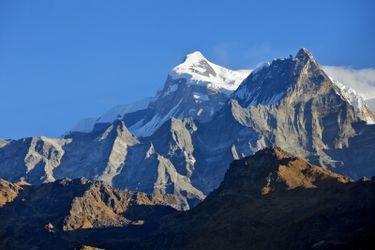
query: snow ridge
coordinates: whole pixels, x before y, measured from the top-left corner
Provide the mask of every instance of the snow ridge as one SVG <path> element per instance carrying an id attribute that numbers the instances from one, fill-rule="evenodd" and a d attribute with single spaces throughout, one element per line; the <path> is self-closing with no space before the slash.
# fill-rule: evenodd
<path id="1" fill-rule="evenodd" d="M 182 102 L 182 100 L 180 100 L 174 108 L 169 111 L 166 115 L 162 117 L 158 114 L 154 115 L 152 119 L 149 121 L 145 123 L 143 119 L 138 122 L 129 128 L 129 129 L 135 136 L 140 137 L 145 137 L 150 136 L 168 120 L 174 116 L 179 107 Z"/>
<path id="2" fill-rule="evenodd" d="M 114 107 L 106 112 L 99 118 L 98 118 L 96 123 L 107 123 L 112 122 L 117 119 L 121 119 L 125 114 L 134 112 L 147 108 L 147 107 L 151 100 L 151 98 L 148 98 L 140 100 L 134 102 L 123 105 L 119 105 Z"/>
<path id="3" fill-rule="evenodd" d="M 71 132 L 79 132 L 88 133 L 92 131 L 96 123 L 110 123 L 116 120 L 116 119 L 120 119 L 126 114 L 138 111 L 144 109 L 146 109 L 152 98 L 147 98 L 130 103 L 113 107 L 98 118 L 85 118 L 81 120 L 66 133 L 67 135 Z"/>
<path id="4" fill-rule="evenodd" d="M 334 83 L 337 88 L 336 90 L 338 94 L 344 98 L 349 104 L 353 106 L 356 112 L 360 113 L 363 117 L 367 124 L 375 124 L 375 120 L 370 116 L 369 117 L 368 112 L 371 112 L 367 104 L 362 96 L 358 94 L 355 90 L 330 77 L 331 81 Z"/>

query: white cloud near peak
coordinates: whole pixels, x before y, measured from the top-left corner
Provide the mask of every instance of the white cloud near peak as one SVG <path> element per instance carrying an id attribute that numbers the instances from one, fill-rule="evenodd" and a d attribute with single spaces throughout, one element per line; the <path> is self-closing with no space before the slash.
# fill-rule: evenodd
<path id="1" fill-rule="evenodd" d="M 375 69 L 371 68 L 363 69 L 353 69 L 349 67 L 329 66 L 323 66 L 323 68 L 328 75 L 334 79 L 349 87 L 353 89 L 365 99 L 375 98 Z"/>

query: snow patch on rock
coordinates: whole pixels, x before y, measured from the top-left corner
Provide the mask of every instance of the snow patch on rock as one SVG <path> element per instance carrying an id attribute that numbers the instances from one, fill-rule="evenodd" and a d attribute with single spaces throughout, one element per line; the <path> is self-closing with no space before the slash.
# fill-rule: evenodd
<path id="1" fill-rule="evenodd" d="M 140 137 L 146 137 L 151 135 L 159 128 L 169 119 L 173 117 L 177 112 L 179 107 L 182 102 L 182 100 L 180 100 L 177 105 L 166 114 L 166 115 L 162 117 L 158 114 L 155 115 L 151 120 L 146 123 L 145 124 L 143 119 L 138 122 L 129 128 L 129 129 L 135 136 Z"/>
<path id="2" fill-rule="evenodd" d="M 202 101 L 208 101 L 210 100 L 208 96 L 205 94 L 200 93 L 196 92 L 193 93 L 193 97 L 195 100 Z"/>

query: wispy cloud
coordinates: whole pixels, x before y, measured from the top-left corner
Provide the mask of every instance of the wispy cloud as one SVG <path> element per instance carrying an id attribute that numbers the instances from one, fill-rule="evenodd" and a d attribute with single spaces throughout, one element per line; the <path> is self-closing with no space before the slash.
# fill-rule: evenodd
<path id="1" fill-rule="evenodd" d="M 266 62 L 270 58 L 272 58 L 273 51 L 269 43 L 267 42 L 260 43 L 252 46 L 245 46 L 237 42 L 226 42 L 224 43 L 216 44 L 213 48 L 212 52 L 216 62 L 224 66 L 231 67 L 235 69 L 244 68 L 250 68 L 255 66 L 262 62 Z"/>
<path id="2" fill-rule="evenodd" d="M 375 69 L 371 68 L 365 69 L 353 69 L 349 67 L 327 66 L 323 66 L 323 67 L 327 74 L 336 80 L 354 89 L 355 90 L 366 99 L 375 98 Z"/>

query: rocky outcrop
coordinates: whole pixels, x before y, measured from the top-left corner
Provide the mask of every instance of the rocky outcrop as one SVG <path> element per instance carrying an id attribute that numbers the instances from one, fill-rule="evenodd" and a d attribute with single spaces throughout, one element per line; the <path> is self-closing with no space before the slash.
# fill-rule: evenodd
<path id="1" fill-rule="evenodd" d="M 29 184 L 25 182 L 12 183 L 7 181 L 3 179 L 0 179 L 0 208 L 5 205 L 5 204 L 13 201 L 25 187 L 29 186 Z"/>
<path id="2" fill-rule="evenodd" d="M 123 227 L 131 225 L 137 225 L 152 221 L 175 211 L 172 207 L 178 207 L 173 196 L 161 195 L 150 195 L 138 192 L 121 191 L 101 182 L 92 183 L 86 179 L 78 179 L 72 180 L 65 179 L 37 186 L 31 186 L 17 195 L 20 188 L 17 184 L 2 182 L 0 189 L 3 196 L 5 186 L 13 191 L 8 201 L 0 210 L 0 248 L 5 249 L 23 249 L 33 247 L 43 248 L 52 242 L 58 246 L 59 238 L 65 232 L 93 228 Z M 33 237 L 29 236 L 32 231 Z"/>
<path id="3" fill-rule="evenodd" d="M 134 224 L 144 223 L 145 219 L 149 219 L 159 214 L 160 213 L 173 211 L 172 206 L 177 207 L 176 202 L 172 196 L 154 195 L 154 196 L 139 192 L 121 191 L 117 189 L 112 189 L 109 185 L 98 182 L 90 186 L 81 197 L 75 197 L 72 202 L 69 214 L 65 217 L 62 229 L 65 231 L 90 228 L 117 227 Z M 138 207 L 148 207 L 154 206 L 153 207 L 149 214 L 134 214 Z M 139 218 L 133 221 L 133 219 L 138 217 Z"/>

